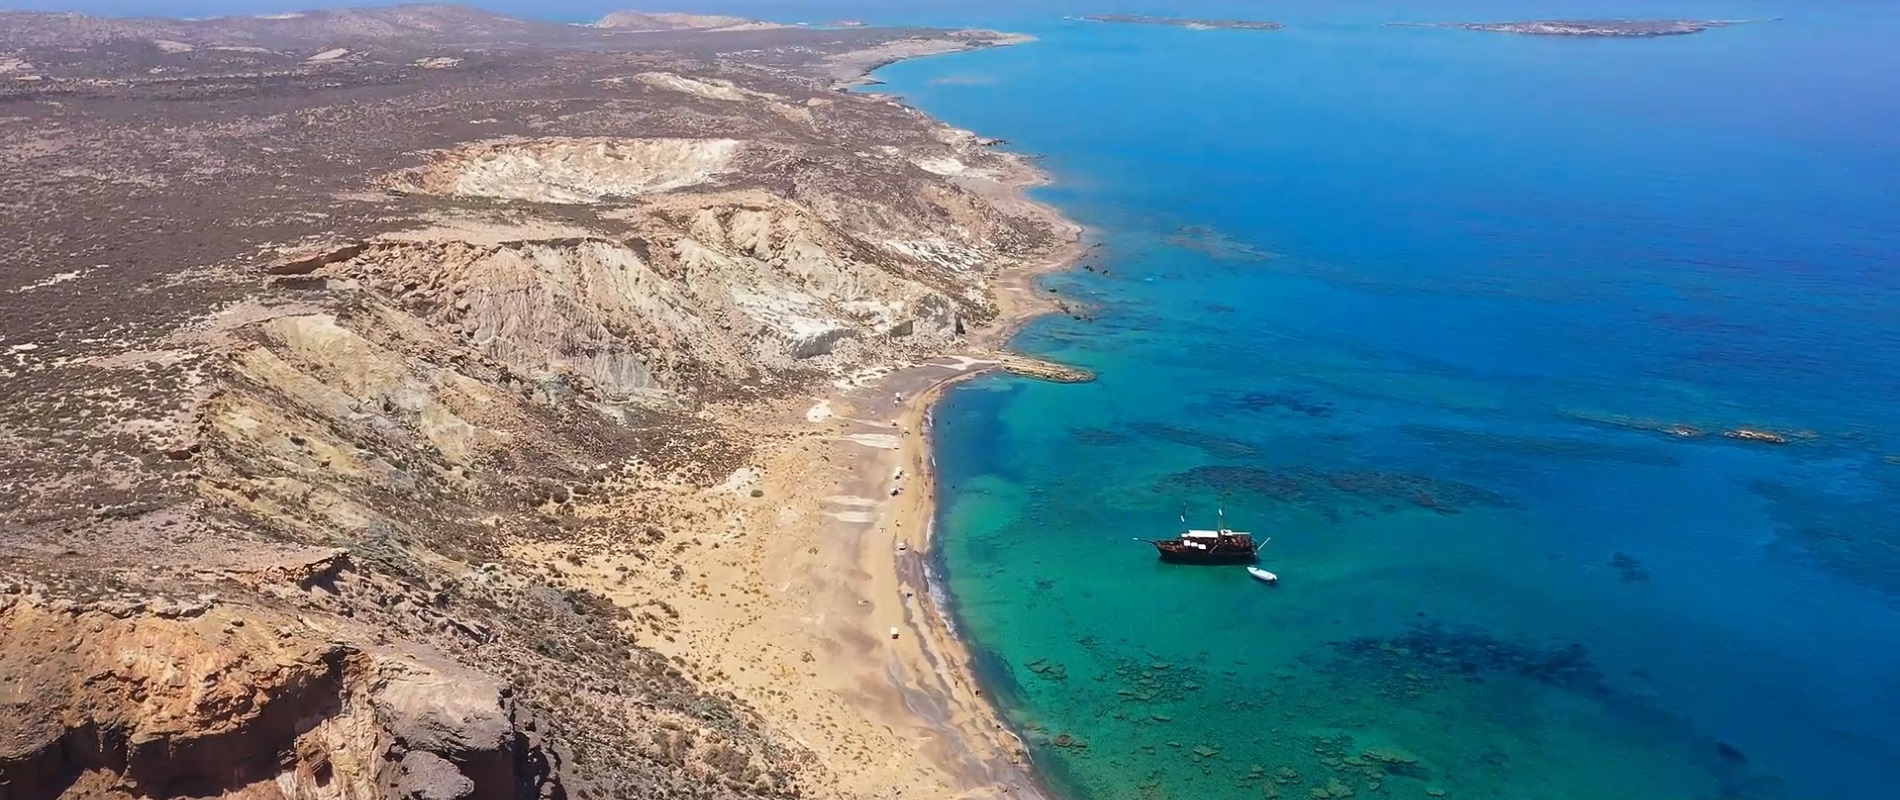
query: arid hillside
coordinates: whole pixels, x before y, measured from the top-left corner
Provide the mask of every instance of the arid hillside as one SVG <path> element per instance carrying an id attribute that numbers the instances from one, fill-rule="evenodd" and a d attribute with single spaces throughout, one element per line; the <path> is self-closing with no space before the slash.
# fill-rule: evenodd
<path id="1" fill-rule="evenodd" d="M 618 27 L 553 26 L 442 5 L 202 22 L 0 13 L 0 416 L 0 799 L 213 796 L 269 798 L 825 797 L 830 769 L 740 699 L 647 646 L 667 633 L 669 606 L 611 601 L 518 554 L 535 544 L 614 549 L 680 581 L 679 538 L 705 522 L 639 499 L 662 487 L 713 487 L 746 466 L 765 435 L 745 411 L 870 368 L 930 357 L 995 317 L 991 278 L 1061 246 L 1064 234 L 1010 192 L 1034 179 L 1022 162 L 887 99 L 839 92 L 836 81 L 880 60 L 1009 42 L 991 32 L 782 28 L 654 15 L 621 16 Z M 576 513 L 608 502 L 647 513 Z"/>

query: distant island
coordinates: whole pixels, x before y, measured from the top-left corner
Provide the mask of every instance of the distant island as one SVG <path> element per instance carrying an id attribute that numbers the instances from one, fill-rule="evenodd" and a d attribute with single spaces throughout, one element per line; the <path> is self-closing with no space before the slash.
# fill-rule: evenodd
<path id="1" fill-rule="evenodd" d="M 1694 34 L 1713 28 L 1727 27 L 1760 20 L 1535 20 L 1533 21 L 1478 23 L 1390 23 L 1399 27 L 1455 28 L 1469 30 L 1543 36 L 1621 37 L 1651 37 Z"/>
<path id="2" fill-rule="evenodd" d="M 1108 23 L 1166 25 L 1198 29 L 1234 29 L 1275 30 L 1285 27 L 1281 22 L 1224 19 L 1206 19 L 1163 17 L 1123 14 L 1085 15 L 1084 20 Z"/>

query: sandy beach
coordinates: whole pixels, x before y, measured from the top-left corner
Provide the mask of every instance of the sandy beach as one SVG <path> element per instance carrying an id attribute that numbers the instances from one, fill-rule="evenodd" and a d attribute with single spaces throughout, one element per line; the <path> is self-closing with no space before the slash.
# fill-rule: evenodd
<path id="1" fill-rule="evenodd" d="M 680 522 L 669 554 L 524 548 L 521 555 L 550 566 L 563 580 L 601 592 L 635 614 L 629 631 L 641 643 L 668 655 L 705 685 L 726 689 L 817 758 L 803 788 L 842 797 L 1042 797 L 1022 742 L 985 700 L 970 667 L 970 654 L 932 600 L 925 569 L 935 508 L 929 424 L 931 406 L 954 383 L 1023 361 L 998 349 L 1022 323 L 1056 306 L 1034 288 L 1037 276 L 1072 265 L 1084 252 L 1082 228 L 1024 194 L 1047 179 L 1022 161 L 1020 173 L 977 187 L 1009 210 L 1036 215 L 1054 225 L 1068 244 L 1031 268 L 1008 270 L 990 281 L 999 315 L 949 354 L 839 379 L 821 396 L 714 409 L 714 416 L 743 423 L 755 436 L 758 461 L 710 490 L 653 480 L 639 485 L 641 509 L 601 504 L 590 515 L 651 515 L 655 502 Z"/>

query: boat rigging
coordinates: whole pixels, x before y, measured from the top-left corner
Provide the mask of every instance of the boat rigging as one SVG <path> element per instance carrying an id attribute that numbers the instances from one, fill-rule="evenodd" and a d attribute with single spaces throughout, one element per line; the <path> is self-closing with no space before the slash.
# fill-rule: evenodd
<path id="1" fill-rule="evenodd" d="M 1184 529 L 1177 538 L 1148 540 L 1156 549 L 1161 560 L 1172 563 L 1195 564 L 1251 564 L 1258 559 L 1258 546 L 1250 533 L 1235 531 L 1225 527 L 1224 508 L 1217 511 L 1217 526 L 1213 531 L 1187 528 L 1186 510 L 1184 506 L 1181 517 Z"/>

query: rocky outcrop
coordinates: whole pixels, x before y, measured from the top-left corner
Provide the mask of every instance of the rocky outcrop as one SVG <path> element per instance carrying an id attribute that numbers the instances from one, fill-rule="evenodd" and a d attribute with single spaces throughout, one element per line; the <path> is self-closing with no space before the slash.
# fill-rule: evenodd
<path id="1" fill-rule="evenodd" d="M 997 359 L 1000 367 L 1009 373 L 1060 383 L 1084 383 L 1094 381 L 1095 375 L 1090 371 L 1069 365 L 1013 354 L 998 354 Z"/>
<path id="2" fill-rule="evenodd" d="M 1740 428 L 1723 432 L 1723 437 L 1737 440 L 1771 444 L 1785 444 L 1789 442 L 1789 438 L 1785 435 L 1769 431 L 1751 428 Z"/>
<path id="3" fill-rule="evenodd" d="M 973 193 L 908 179 L 916 193 L 869 199 L 852 190 L 864 184 L 807 179 L 787 194 L 765 190 L 685 191 L 724 170 L 742 144 L 728 140 L 542 140 L 464 149 L 436 155 L 428 166 L 394 175 L 386 183 L 403 191 L 542 204 L 582 205 L 613 220 L 621 235 L 507 241 L 496 244 L 402 243 L 339 254 L 317 274 L 401 294 L 411 308 L 426 309 L 430 324 L 458 331 L 486 353 L 528 374 L 574 374 L 612 401 L 785 369 L 830 356 L 818 369 L 840 370 L 897 347 L 938 347 L 962 333 L 965 319 L 990 313 L 981 290 L 983 264 L 1007 257 L 1012 227 Z M 772 143 L 774 164 L 800 158 L 796 145 Z M 868 353 L 846 344 L 872 341 Z"/>
<path id="4" fill-rule="evenodd" d="M 588 203 L 666 191 L 711 182 L 730 169 L 742 143 L 731 139 L 652 138 L 648 139 L 561 139 L 497 143 L 472 146 L 435 159 L 428 168 L 389 181 L 391 188 L 457 197 L 554 203 Z"/>
<path id="5" fill-rule="evenodd" d="M 176 618 L 117 613 L 106 609 L 41 604 L 31 597 L 12 596 L 0 612 L 0 665 L 9 679 L 0 761 L 9 800 L 34 800 L 72 795 L 197 796 L 316 799 L 391 796 L 457 799 L 564 797 L 551 755 L 518 721 L 511 693 L 493 679 L 440 660 L 426 664 L 413 656 L 378 656 L 350 645 L 321 638 L 296 619 L 255 610 L 216 609 Z"/>

